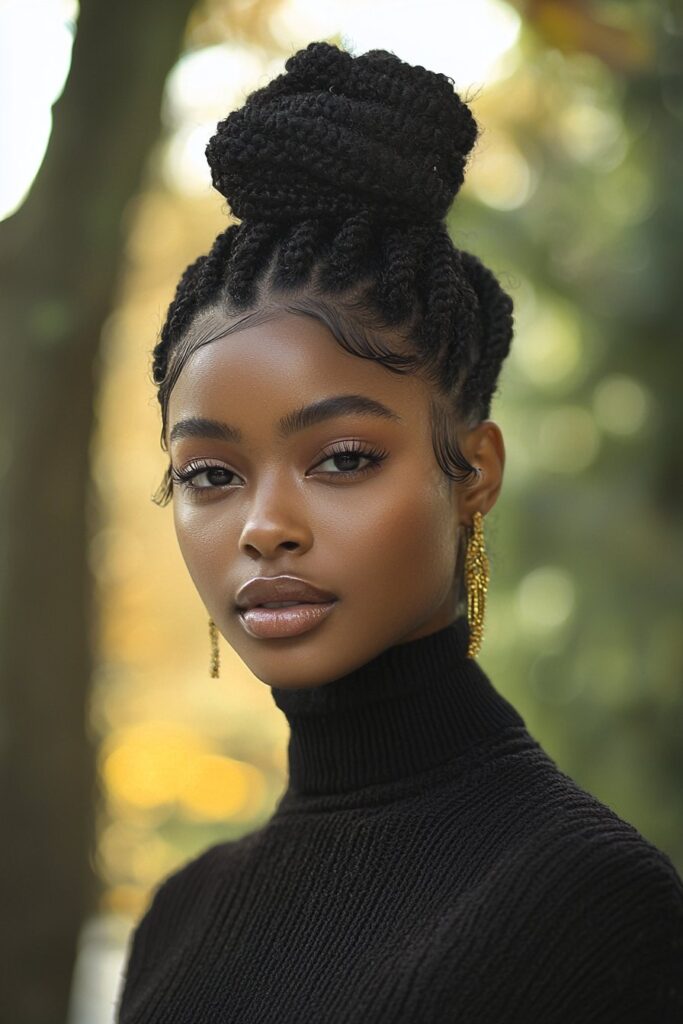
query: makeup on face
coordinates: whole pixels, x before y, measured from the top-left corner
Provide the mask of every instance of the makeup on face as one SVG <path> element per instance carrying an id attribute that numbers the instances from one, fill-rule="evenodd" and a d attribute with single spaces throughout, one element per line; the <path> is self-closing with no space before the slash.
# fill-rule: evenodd
<path id="1" fill-rule="evenodd" d="M 173 515 L 180 549 L 204 605 L 230 646 L 258 678 L 273 685 L 301 687 L 321 684 L 344 673 L 386 647 L 443 625 L 452 619 L 457 532 L 457 495 L 446 487 L 432 447 L 428 385 L 415 376 L 394 375 L 374 361 L 346 353 L 319 321 L 287 314 L 269 323 L 245 328 L 192 353 L 169 396 L 169 441 L 174 477 Z"/>
<path id="2" fill-rule="evenodd" d="M 278 639 L 297 636 L 314 628 L 329 615 L 338 600 L 336 596 L 302 579 L 287 575 L 269 577 L 255 577 L 238 590 L 236 605 L 240 622 L 247 633 L 260 639 Z"/>
<path id="3" fill-rule="evenodd" d="M 331 614 L 337 602 L 336 600 L 324 603 L 306 604 L 295 604 L 289 607 L 274 608 L 265 606 L 256 607 L 239 613 L 239 618 L 247 633 L 260 639 L 278 639 L 297 636 L 314 628 Z"/>

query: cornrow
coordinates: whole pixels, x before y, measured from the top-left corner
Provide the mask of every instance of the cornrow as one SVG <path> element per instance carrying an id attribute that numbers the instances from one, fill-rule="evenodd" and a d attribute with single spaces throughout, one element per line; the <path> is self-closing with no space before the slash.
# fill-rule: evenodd
<path id="1" fill-rule="evenodd" d="M 153 374 L 155 382 L 165 376 L 168 363 L 169 352 L 173 342 L 184 333 L 190 324 L 193 314 L 202 308 L 213 299 L 217 289 L 223 282 L 226 262 L 230 256 L 236 237 L 239 233 L 239 226 L 233 224 L 217 236 L 209 253 L 200 257 L 185 270 L 176 289 L 175 296 L 169 307 L 165 324 L 161 331 L 160 340 L 153 351 Z"/>
<path id="2" fill-rule="evenodd" d="M 227 297 L 233 306 L 239 309 L 248 307 L 253 298 L 256 283 L 257 269 L 271 248 L 277 236 L 275 226 L 267 222 L 243 222 L 239 228 L 229 262 L 224 269 L 227 273 Z"/>
<path id="3" fill-rule="evenodd" d="M 152 373 L 162 411 L 161 444 L 165 451 L 168 397 L 185 360 L 199 345 L 211 340 L 192 330 L 200 313 L 215 309 L 228 316 L 274 304 L 321 319 L 341 345 L 360 357 L 375 359 L 394 373 L 422 372 L 436 387 L 431 407 L 433 448 L 439 465 L 450 480 L 466 483 L 479 474 L 460 451 L 456 433 L 461 424 L 473 425 L 487 417 L 503 361 L 509 352 L 513 331 L 512 300 L 477 256 L 454 247 L 444 219 L 463 181 L 466 164 L 479 132 L 476 121 L 447 76 L 405 63 L 388 51 L 374 49 L 358 57 L 326 42 L 313 42 L 287 59 L 284 72 L 248 96 L 243 106 L 219 123 L 206 151 L 214 187 L 227 199 L 237 220 L 218 236 L 208 254 L 194 261 L 182 275 L 153 353 Z M 164 505 L 172 498 L 170 466 L 153 500 Z"/>
<path id="4" fill-rule="evenodd" d="M 321 236 L 321 222 L 314 220 L 305 220 L 294 226 L 289 236 L 284 238 L 279 248 L 273 282 L 276 288 L 285 289 L 304 283 L 308 280 L 315 256 L 317 243 Z"/>
<path id="5" fill-rule="evenodd" d="M 472 349 L 479 340 L 479 305 L 475 294 L 462 270 L 460 255 L 453 247 L 445 225 L 439 223 L 434 230 L 425 265 L 422 286 L 425 296 L 425 311 L 422 321 L 422 339 L 426 349 L 436 359 L 443 353 L 446 372 L 445 385 L 450 389 L 454 370 L 467 364 Z"/>
<path id="6" fill-rule="evenodd" d="M 372 210 L 362 208 L 347 218 L 336 233 L 331 245 L 326 259 L 321 265 L 319 273 L 319 285 L 324 291 L 334 294 L 352 286 L 372 264 L 374 229 Z"/>
<path id="7" fill-rule="evenodd" d="M 424 254 L 431 237 L 431 231 L 419 224 L 409 226 L 405 229 L 393 227 L 387 231 L 384 246 L 384 252 L 378 267 L 376 281 L 371 294 L 371 301 L 386 313 L 387 324 L 402 324 L 411 315 L 418 275 Z"/>

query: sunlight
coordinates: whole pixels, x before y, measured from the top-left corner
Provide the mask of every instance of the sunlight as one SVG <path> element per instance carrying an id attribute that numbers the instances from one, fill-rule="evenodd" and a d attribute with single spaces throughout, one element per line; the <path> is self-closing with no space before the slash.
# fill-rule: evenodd
<path id="1" fill-rule="evenodd" d="M 6 0 L 0 7 L 0 146 L 3 156 L 0 166 L 0 219 L 7 217 L 21 205 L 42 162 L 52 126 L 51 107 L 62 91 L 70 64 L 74 25 L 78 9 L 77 0 Z"/>
<path id="2" fill-rule="evenodd" d="M 457 90 L 475 89 L 506 72 L 505 59 L 520 33 L 520 16 L 502 0 L 480 0 L 476 5 L 462 0 L 423 0 L 419 11 L 423 31 L 415 32 L 413 3 L 403 0 L 286 0 L 272 18 L 271 31 L 285 53 L 291 53 L 313 40 L 336 38 L 355 55 L 373 48 L 387 48 L 402 59 L 451 76 Z M 0 171 L 0 220 L 21 205 L 42 162 L 52 126 L 51 107 L 62 91 L 69 66 L 74 26 L 78 11 L 77 0 L 8 0 L 0 6 L 0 143 L 4 157 Z M 284 69 L 285 56 L 271 59 L 252 50 L 225 43 L 184 55 L 169 76 L 164 103 L 165 120 L 171 132 L 163 168 L 169 183 L 188 194 L 199 193 L 211 188 L 203 152 L 218 120 L 243 103 L 247 93 Z M 497 197 L 496 202 L 505 209 L 522 201 L 528 185 L 523 181 L 516 183 L 513 196 Z"/>
<path id="3" fill-rule="evenodd" d="M 519 37 L 520 17 L 500 0 L 481 0 L 476 6 L 461 0 L 425 0 L 421 6 L 421 21 L 433 31 L 414 32 L 414 5 L 404 0 L 334 0 L 289 0 L 272 16 L 271 31 L 285 53 L 291 53 L 315 40 L 338 38 L 355 55 L 376 47 L 390 50 L 402 59 L 451 76 L 457 90 L 474 90 L 505 72 L 504 58 Z M 181 58 L 169 77 L 165 106 L 167 123 L 175 128 L 165 153 L 164 173 L 169 184 L 187 194 L 203 194 L 211 188 L 204 151 L 218 121 L 243 103 L 248 93 L 283 71 L 286 56 L 269 60 L 245 48 L 226 43 L 190 53 Z M 528 165 L 518 156 L 513 171 L 491 199 L 492 204 L 509 209 L 526 201 L 530 188 Z"/>
<path id="4" fill-rule="evenodd" d="M 499 0 L 479 0 L 476 4 L 466 0 L 422 0 L 420 7 L 420 30 L 416 32 L 414 0 L 353 0 L 289 0 L 273 18 L 272 27 L 279 41 L 288 49 L 302 45 L 302 40 L 316 40 L 341 34 L 343 44 L 355 55 L 377 47 L 389 50 L 404 60 L 450 76 L 460 89 L 495 77 L 495 69 L 500 57 L 516 42 L 520 26 L 520 15 Z"/>

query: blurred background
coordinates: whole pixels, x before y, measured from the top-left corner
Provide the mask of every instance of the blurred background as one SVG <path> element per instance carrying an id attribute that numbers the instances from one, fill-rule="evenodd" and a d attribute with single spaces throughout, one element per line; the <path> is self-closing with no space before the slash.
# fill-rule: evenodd
<path id="1" fill-rule="evenodd" d="M 451 77 L 483 129 L 449 222 L 454 244 L 476 253 L 496 272 L 516 303 L 516 335 L 491 412 L 507 442 L 504 489 L 486 524 L 492 575 L 480 663 L 560 767 L 664 850 L 683 873 L 683 333 L 680 303 L 683 281 L 683 16 L 677 3 L 621 0 L 156 0 L 0 0 L 0 796 L 1 962 L 9 968 L 0 998 L 0 1024 L 111 1024 L 129 934 L 161 878 L 211 844 L 254 830 L 267 819 L 286 783 L 286 722 L 269 693 L 221 639 L 221 679 L 210 679 L 207 616 L 177 550 L 170 508 L 150 501 L 166 466 L 149 356 L 180 274 L 226 224 L 226 203 L 212 188 L 203 150 L 218 120 L 283 69 L 287 56 L 312 40 L 327 39 L 358 53 L 377 46 Z"/>

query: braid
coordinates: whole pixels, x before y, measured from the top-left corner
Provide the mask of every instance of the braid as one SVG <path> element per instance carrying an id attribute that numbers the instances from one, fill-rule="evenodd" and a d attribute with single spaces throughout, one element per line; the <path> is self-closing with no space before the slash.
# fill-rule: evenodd
<path id="1" fill-rule="evenodd" d="M 372 251 L 374 235 L 372 213 L 366 208 L 362 208 L 342 223 L 341 227 L 335 235 L 325 261 L 321 265 L 318 281 L 322 289 L 332 294 L 342 291 L 350 287 L 365 274 L 372 264 Z"/>
<path id="2" fill-rule="evenodd" d="M 431 237 L 431 232 L 421 225 L 410 225 L 403 230 L 397 227 L 391 227 L 387 230 L 375 285 L 371 293 L 371 301 L 385 312 L 387 324 L 400 324 L 406 321 L 412 313 L 420 266 Z"/>
<path id="3" fill-rule="evenodd" d="M 469 350 L 476 339 L 476 324 L 478 309 L 478 301 L 462 272 L 462 267 L 458 251 L 454 249 L 445 225 L 438 225 L 430 244 L 424 269 L 423 287 L 426 306 L 422 324 L 422 340 L 427 352 L 437 359 L 445 354 L 445 366 L 447 371 L 446 388 L 451 386 L 453 373 L 469 361 Z"/>
<path id="4" fill-rule="evenodd" d="M 389 51 L 373 50 L 357 57 L 326 42 L 314 42 L 287 59 L 284 73 L 250 94 L 243 106 L 220 122 L 206 150 L 214 186 L 227 199 L 239 224 L 233 223 L 216 240 L 209 253 L 192 263 L 182 275 L 153 355 L 153 373 L 165 427 L 169 393 L 186 353 L 194 320 L 203 309 L 215 306 L 227 315 L 258 308 L 263 299 L 287 303 L 298 289 L 308 294 L 299 306 L 331 327 L 343 321 L 349 328 L 339 343 L 400 373 L 420 369 L 435 386 L 440 404 L 433 402 L 433 438 L 438 462 L 451 479 L 465 481 L 477 473 L 460 452 L 453 431 L 458 422 L 487 416 L 502 364 L 512 343 L 512 300 L 478 257 L 454 247 L 444 219 L 463 181 L 466 164 L 479 132 L 476 121 L 447 76 L 405 63 Z M 173 374 L 169 374 L 169 354 L 177 350 Z M 410 354 L 397 352 L 396 341 L 405 342 Z"/>
<path id="5" fill-rule="evenodd" d="M 478 361 L 472 372 L 464 381 L 461 397 L 464 406 L 478 407 L 481 419 L 489 416 L 491 403 L 502 363 L 510 351 L 513 332 L 513 300 L 501 287 L 493 273 L 473 253 L 461 252 L 461 258 L 469 281 L 477 294 L 479 307 L 482 312 L 482 330 L 483 340 L 478 349 Z"/>
<path id="6" fill-rule="evenodd" d="M 284 290 L 304 284 L 308 281 L 313 267 L 316 253 L 316 244 L 321 238 L 321 222 L 312 219 L 303 221 L 294 227 L 290 234 L 284 238 L 278 252 L 275 273 L 273 282 L 275 286 Z"/>
<path id="7" fill-rule="evenodd" d="M 186 330 L 190 324 L 193 314 L 213 299 L 225 276 L 227 262 L 240 226 L 233 224 L 217 236 L 209 253 L 201 256 L 186 268 L 177 286 L 174 298 L 169 307 L 166 320 L 161 332 L 159 341 L 153 351 L 153 380 L 159 384 L 166 376 L 171 347 Z"/>

